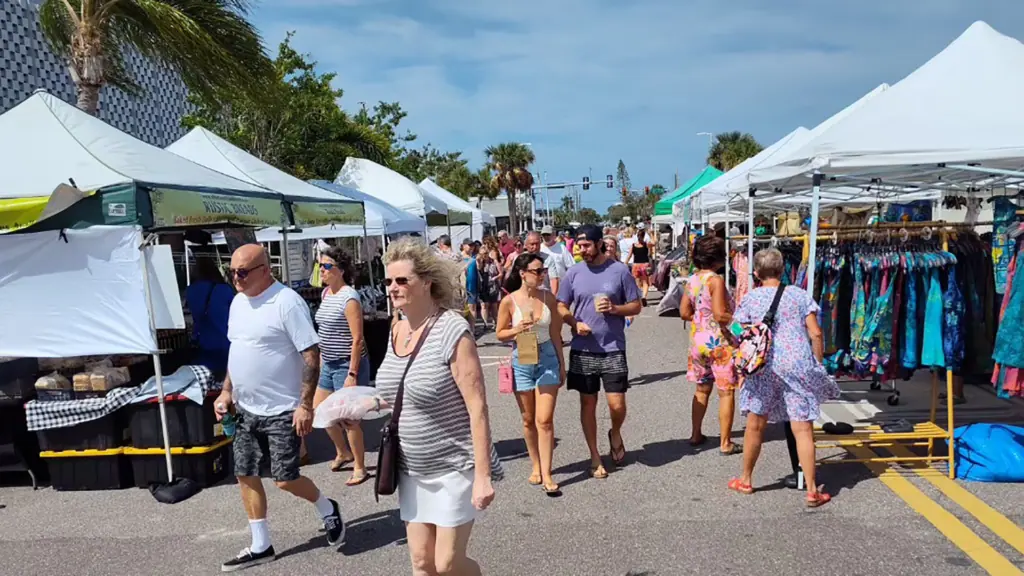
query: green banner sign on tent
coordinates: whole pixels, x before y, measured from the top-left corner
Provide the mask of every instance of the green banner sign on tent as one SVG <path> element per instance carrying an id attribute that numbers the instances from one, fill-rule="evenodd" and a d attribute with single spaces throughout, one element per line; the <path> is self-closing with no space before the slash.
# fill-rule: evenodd
<path id="1" fill-rule="evenodd" d="M 277 226 L 281 224 L 283 213 L 281 203 L 278 199 L 238 196 L 185 190 L 154 188 L 149 193 L 151 202 L 154 228 L 164 228 L 220 224 L 236 224 L 252 226 Z"/>
<path id="2" fill-rule="evenodd" d="M 363 203 L 351 202 L 294 202 L 291 207 L 296 226 L 302 227 L 334 224 L 347 225 L 362 225 L 365 218 Z"/>

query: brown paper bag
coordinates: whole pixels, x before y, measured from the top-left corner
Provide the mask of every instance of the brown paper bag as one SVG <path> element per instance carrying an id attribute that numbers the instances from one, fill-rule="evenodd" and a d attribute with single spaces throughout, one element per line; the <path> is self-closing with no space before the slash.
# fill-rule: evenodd
<path id="1" fill-rule="evenodd" d="M 527 331 L 516 336 L 516 345 L 518 357 L 518 363 L 521 365 L 535 365 L 539 363 L 539 347 L 537 335 L 534 331 Z"/>

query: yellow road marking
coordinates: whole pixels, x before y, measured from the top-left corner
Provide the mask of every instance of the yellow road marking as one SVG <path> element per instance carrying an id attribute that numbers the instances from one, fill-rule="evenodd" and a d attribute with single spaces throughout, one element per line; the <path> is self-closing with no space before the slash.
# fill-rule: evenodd
<path id="1" fill-rule="evenodd" d="M 916 512 L 926 519 L 941 533 L 975 562 L 990 574 L 1001 576 L 1024 576 L 1023 572 L 988 544 L 953 515 L 931 499 L 898 472 L 881 463 L 864 463 L 868 468 L 894 493 Z M 878 457 L 872 450 L 862 447 L 849 447 L 848 451 L 862 459 Z"/>
<path id="2" fill-rule="evenodd" d="M 935 468 L 921 464 L 917 464 L 911 468 L 920 476 L 927 480 L 953 501 L 973 516 L 990 530 L 1018 551 L 1024 554 L 1024 530 L 980 499 Z M 911 451 L 902 446 L 893 446 L 887 449 L 895 456 L 904 457 L 913 455 Z"/>

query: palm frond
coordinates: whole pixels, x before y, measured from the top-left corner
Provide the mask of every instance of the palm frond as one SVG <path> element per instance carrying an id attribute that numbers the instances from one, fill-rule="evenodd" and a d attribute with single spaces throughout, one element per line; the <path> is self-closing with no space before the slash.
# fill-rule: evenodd
<path id="1" fill-rule="evenodd" d="M 65 59 L 70 56 L 72 39 L 75 32 L 76 26 L 63 0 L 46 0 L 39 6 L 39 21 L 41 30 L 52 52 L 56 55 Z"/>

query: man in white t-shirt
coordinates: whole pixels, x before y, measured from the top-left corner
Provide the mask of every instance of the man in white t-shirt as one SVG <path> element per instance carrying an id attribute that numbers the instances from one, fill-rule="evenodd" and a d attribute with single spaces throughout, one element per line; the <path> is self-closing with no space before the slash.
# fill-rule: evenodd
<path id="1" fill-rule="evenodd" d="M 576 263 L 573 257 L 564 244 L 560 242 L 552 227 L 550 225 L 542 227 L 541 232 L 543 243 L 541 247 L 541 252 L 550 255 L 552 260 L 557 261 L 559 272 L 557 277 L 552 276 L 551 287 L 552 291 L 557 294 L 558 287 L 560 280 L 570 268 Z"/>
<path id="2" fill-rule="evenodd" d="M 337 502 L 324 496 L 313 482 L 300 474 L 301 438 L 311 431 L 313 416 L 312 402 L 319 379 L 320 365 L 319 340 L 306 303 L 296 292 L 275 280 L 271 274 L 269 258 L 261 245 L 249 244 L 236 249 L 231 260 L 231 273 L 237 293 L 230 307 L 227 336 L 231 343 L 228 361 L 228 373 L 214 408 L 220 421 L 234 404 L 236 427 L 233 443 L 234 466 L 250 526 L 251 544 L 222 566 L 222 571 L 233 571 L 270 562 L 276 558 L 266 521 L 267 499 L 260 476 L 267 471 L 279 488 L 314 504 L 325 528 L 329 546 L 343 543 L 345 529 Z"/>
<path id="3" fill-rule="evenodd" d="M 526 253 L 536 254 L 540 256 L 543 261 L 547 271 L 542 284 L 543 289 L 551 291 L 556 294 L 559 279 L 564 275 L 564 267 L 559 259 L 554 258 L 550 253 L 543 250 L 542 235 L 536 231 L 530 231 L 526 236 L 524 244 L 524 249 Z"/>

